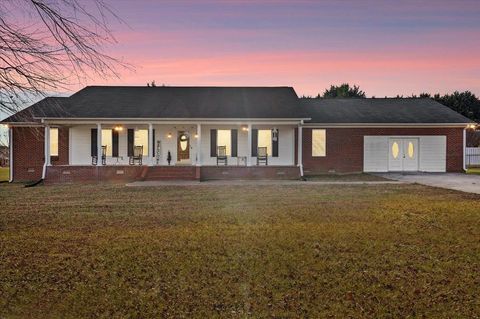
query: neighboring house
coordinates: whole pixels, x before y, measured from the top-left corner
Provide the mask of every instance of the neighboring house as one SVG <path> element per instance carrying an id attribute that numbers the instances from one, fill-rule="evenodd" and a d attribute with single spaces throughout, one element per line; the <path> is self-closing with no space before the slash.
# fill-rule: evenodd
<path id="1" fill-rule="evenodd" d="M 0 145 L 0 167 L 4 167 L 9 166 L 9 147 L 4 145 Z"/>
<path id="2" fill-rule="evenodd" d="M 460 172 L 464 167 L 465 128 L 473 121 L 430 99 L 299 99 L 293 88 L 287 87 L 117 87 L 89 86 L 69 97 L 47 98 L 1 122 L 9 125 L 12 159 L 11 164 L 12 181 L 37 180 L 44 177 L 47 182 L 102 180 L 209 179 L 251 178 L 298 178 L 304 174 L 401 171 Z"/>

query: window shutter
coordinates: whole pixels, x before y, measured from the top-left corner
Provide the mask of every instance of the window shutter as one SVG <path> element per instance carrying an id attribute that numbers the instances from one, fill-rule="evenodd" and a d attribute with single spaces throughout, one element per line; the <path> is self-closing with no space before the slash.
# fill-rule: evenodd
<path id="1" fill-rule="evenodd" d="M 238 142 L 237 144 L 238 137 L 238 133 L 237 129 L 232 129 L 231 132 L 231 156 L 233 157 L 237 157 L 238 149 Z"/>
<path id="2" fill-rule="evenodd" d="M 97 144 L 97 136 L 98 132 L 97 129 L 91 129 L 91 156 L 97 156 L 98 149 Z"/>
<path id="3" fill-rule="evenodd" d="M 274 157 L 278 157 L 278 153 L 279 149 L 278 150 L 279 144 L 279 131 L 277 128 L 276 140 L 274 140 L 272 139 L 272 156 Z M 272 131 L 272 136 L 273 138 L 273 129 Z"/>
<path id="4" fill-rule="evenodd" d="M 210 132 L 210 152 L 211 150 L 210 155 L 212 157 L 216 157 L 217 155 L 217 130 L 215 129 L 211 129 Z"/>
<path id="5" fill-rule="evenodd" d="M 251 151 L 251 155 L 252 157 L 256 157 L 257 156 L 258 142 L 258 129 L 252 129 L 252 138 L 251 147 L 252 147 Z"/>
<path id="6" fill-rule="evenodd" d="M 115 130 L 113 130 L 112 133 L 112 157 L 118 157 L 119 155 L 119 132 Z"/>
<path id="7" fill-rule="evenodd" d="M 152 150 L 152 156 L 154 157 L 156 156 L 155 153 L 156 152 L 155 147 L 156 142 L 155 141 L 155 129 L 152 129 L 152 146 L 151 144 Z"/>
<path id="8" fill-rule="evenodd" d="M 127 134 L 127 156 L 133 156 L 134 151 L 134 129 L 128 129 Z"/>

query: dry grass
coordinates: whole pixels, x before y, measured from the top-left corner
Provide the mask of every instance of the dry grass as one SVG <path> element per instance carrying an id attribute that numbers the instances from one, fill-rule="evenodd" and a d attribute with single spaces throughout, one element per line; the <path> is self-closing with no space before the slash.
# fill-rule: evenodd
<path id="1" fill-rule="evenodd" d="M 351 181 L 356 182 L 385 181 L 389 181 L 389 180 L 380 176 L 364 173 L 359 173 L 357 174 L 325 174 L 306 176 L 307 180 L 316 181 L 324 181 L 328 182 L 332 181 L 345 182 L 349 182 Z"/>
<path id="2" fill-rule="evenodd" d="M 111 185 L 61 186 L 22 188 L 17 185 L 0 185 L 0 317 L 65 318 L 75 317 L 138 318 L 182 317 L 346 317 L 365 318 L 434 317 L 478 317 L 480 288 L 480 196 L 414 185 L 343 186 L 204 186 L 149 188 L 129 188 Z"/>

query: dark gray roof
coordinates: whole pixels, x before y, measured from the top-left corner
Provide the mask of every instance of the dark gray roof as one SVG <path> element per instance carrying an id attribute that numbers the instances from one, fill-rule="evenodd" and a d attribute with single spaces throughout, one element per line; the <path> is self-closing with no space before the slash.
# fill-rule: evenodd
<path id="1" fill-rule="evenodd" d="M 300 99 L 302 109 L 311 119 L 310 123 L 426 123 L 434 124 L 445 123 L 473 123 L 471 120 L 443 105 L 431 99 L 425 98 L 369 98 L 365 99 L 357 98 L 335 99 Z"/>
<path id="2" fill-rule="evenodd" d="M 64 105 L 68 98 L 66 97 L 46 97 L 40 101 L 12 115 L 1 121 L 6 123 L 15 122 L 39 122 L 38 117 L 44 117 L 48 114 L 56 114 L 59 116 L 66 115 Z"/>
<path id="3" fill-rule="evenodd" d="M 89 86 L 69 97 L 49 97 L 2 121 L 6 123 L 11 122 L 27 122 L 38 121 L 38 118 L 204 118 L 293 118 L 312 119 L 306 123 L 367 123 L 371 124 L 418 123 L 432 124 L 453 123 L 473 123 L 472 121 L 447 107 L 430 99 L 401 98 L 337 99 L 299 99 L 292 87 L 123 87 Z"/>
<path id="4" fill-rule="evenodd" d="M 62 108 L 52 107 L 44 100 L 33 106 L 33 113 L 37 117 L 56 118 L 60 117 L 69 118 L 222 118 L 305 118 L 298 107 L 298 97 L 292 87 L 162 87 L 125 87 L 103 86 L 89 86 L 61 101 Z"/>

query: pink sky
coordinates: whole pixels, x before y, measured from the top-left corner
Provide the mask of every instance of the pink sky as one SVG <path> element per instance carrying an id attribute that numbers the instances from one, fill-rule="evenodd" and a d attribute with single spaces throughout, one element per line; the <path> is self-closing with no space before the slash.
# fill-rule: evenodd
<path id="1" fill-rule="evenodd" d="M 293 86 L 299 95 L 316 95 L 330 85 L 346 82 L 359 85 L 370 96 L 388 96 L 417 94 L 422 92 L 445 93 L 457 90 L 470 90 L 480 96 L 480 1 L 419 1 L 361 0 L 317 1 L 196 1 L 112 0 L 107 2 L 128 25 L 113 25 L 114 32 L 119 44 L 107 48 L 110 53 L 134 65 L 136 72 L 124 71 L 120 79 L 93 79 L 83 84 L 132 85 L 144 85 L 149 81 L 155 80 L 157 84 L 175 85 L 262 86 Z"/>

